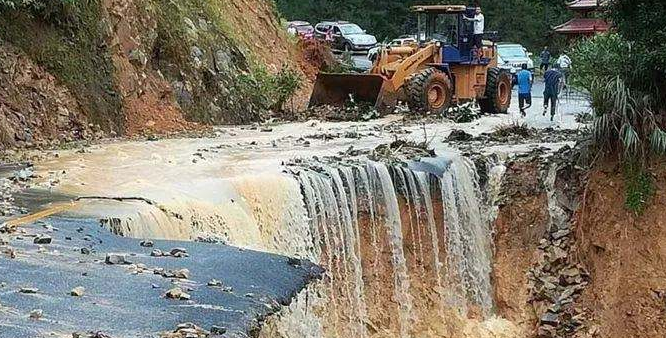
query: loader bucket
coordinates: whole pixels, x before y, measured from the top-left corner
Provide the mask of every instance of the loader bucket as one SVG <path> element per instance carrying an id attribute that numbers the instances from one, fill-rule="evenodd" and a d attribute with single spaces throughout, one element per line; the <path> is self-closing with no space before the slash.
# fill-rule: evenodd
<path id="1" fill-rule="evenodd" d="M 319 74 L 312 94 L 310 100 L 309 107 L 324 105 L 329 105 L 343 107 L 352 97 L 355 102 L 366 102 L 376 107 L 379 112 L 383 114 L 394 108 L 396 94 L 382 76 L 373 74 L 328 74 L 323 73 Z"/>

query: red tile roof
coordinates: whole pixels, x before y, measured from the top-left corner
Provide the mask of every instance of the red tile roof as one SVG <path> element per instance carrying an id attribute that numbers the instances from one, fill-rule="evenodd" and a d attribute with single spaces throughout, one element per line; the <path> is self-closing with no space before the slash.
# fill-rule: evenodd
<path id="1" fill-rule="evenodd" d="M 556 32 L 564 34 L 590 34 L 598 32 L 603 32 L 608 31 L 610 27 L 609 24 L 602 19 L 590 18 L 575 18 L 567 22 L 554 28 Z"/>

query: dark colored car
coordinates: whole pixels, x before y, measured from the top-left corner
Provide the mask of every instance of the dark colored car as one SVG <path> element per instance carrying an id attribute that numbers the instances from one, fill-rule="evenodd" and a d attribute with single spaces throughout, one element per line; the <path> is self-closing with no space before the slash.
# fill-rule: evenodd
<path id="1" fill-rule="evenodd" d="M 302 39 L 306 40 L 313 39 L 315 30 L 313 26 L 309 22 L 303 21 L 288 21 L 286 27 L 289 34 L 293 36 L 297 36 Z"/>
<path id="2" fill-rule="evenodd" d="M 321 22 L 315 26 L 315 34 L 316 38 L 327 41 L 330 41 L 333 49 L 348 51 L 366 51 L 378 45 L 375 37 L 367 33 L 357 25 L 346 21 L 328 21 L 326 22 Z"/>

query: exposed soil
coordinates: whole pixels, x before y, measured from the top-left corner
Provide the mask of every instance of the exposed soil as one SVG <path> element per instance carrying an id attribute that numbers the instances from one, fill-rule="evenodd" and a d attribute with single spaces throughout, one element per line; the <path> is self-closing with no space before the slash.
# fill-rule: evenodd
<path id="1" fill-rule="evenodd" d="M 666 166 L 662 163 L 653 168 L 657 190 L 656 195 L 642 216 L 638 216 L 628 211 L 624 205 L 624 179 L 621 171 L 614 167 L 601 168 L 593 171 L 590 175 L 584 201 L 584 206 L 577 214 L 577 231 L 580 259 L 588 268 L 591 276 L 591 283 L 583 294 L 581 301 L 590 313 L 591 326 L 584 337 L 625 338 L 629 337 L 654 338 L 666 336 L 666 214 L 664 207 L 666 203 Z"/>
<path id="2" fill-rule="evenodd" d="M 33 63 L 26 55 L 14 48 L 4 44 L 0 39 L 0 150 L 12 147 L 46 146 L 51 141 L 56 142 L 69 141 L 93 137 L 92 129 L 88 125 L 87 119 L 76 99 L 67 88 L 59 84 L 55 78 L 41 67 Z"/>
<path id="3" fill-rule="evenodd" d="M 527 273 L 537 260 L 536 252 L 539 242 L 547 231 L 549 219 L 547 195 L 542 186 L 541 178 L 538 165 L 534 162 L 515 162 L 509 165 L 506 172 L 502 187 L 504 201 L 499 208 L 499 213 L 495 223 L 495 234 L 494 238 L 495 252 L 493 267 L 493 283 L 498 314 L 525 328 L 531 328 L 536 325 L 537 317 L 535 311 L 528 304 L 529 290 Z"/>

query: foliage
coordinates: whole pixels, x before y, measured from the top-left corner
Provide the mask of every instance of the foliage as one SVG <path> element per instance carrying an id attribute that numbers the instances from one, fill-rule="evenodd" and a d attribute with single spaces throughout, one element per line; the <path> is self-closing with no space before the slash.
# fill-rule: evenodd
<path id="1" fill-rule="evenodd" d="M 617 154 L 627 165 L 625 171 L 626 185 L 626 207 L 637 213 L 641 213 L 654 191 L 652 179 L 644 168 L 653 154 L 666 154 L 666 133 L 663 102 L 666 97 L 666 29 L 663 23 L 666 15 L 666 4 L 661 0 L 610 0 L 606 15 L 615 27 L 615 32 L 599 35 L 581 42 L 574 49 L 572 56 L 575 61 L 573 82 L 588 90 L 594 114 L 593 133 L 598 149 L 611 154 Z"/>
<path id="2" fill-rule="evenodd" d="M 470 102 L 459 105 L 455 105 L 447 109 L 444 113 L 444 117 L 445 117 L 457 123 L 468 123 L 480 118 L 481 116 L 481 112 L 479 108 L 474 106 L 473 102 Z"/>
<path id="3" fill-rule="evenodd" d="M 115 91 L 112 63 L 108 54 L 100 51 L 100 46 L 104 44 L 105 34 L 101 22 L 100 0 L 79 1 L 59 0 L 22 1 L 0 0 L 5 9 L 9 2 L 19 5 L 29 5 L 33 7 L 17 7 L 13 10 L 3 10 L 0 5 L 0 39 L 7 41 L 19 48 L 40 65 L 58 78 L 77 98 L 92 123 L 98 124 L 107 130 L 119 131 L 123 129 L 123 121 L 120 111 L 120 98 Z M 56 15 L 47 13 L 61 13 Z"/>
<path id="4" fill-rule="evenodd" d="M 416 30 L 416 19 L 410 12 L 410 7 L 419 4 L 467 4 L 471 1 L 451 0 L 447 1 L 431 0 L 343 0 L 339 1 L 319 0 L 276 0 L 279 9 L 288 20 L 306 20 L 315 23 L 325 20 L 347 20 L 358 24 L 369 32 L 376 35 L 380 42 L 387 38 L 392 39 L 404 34 L 413 34 Z M 541 49 L 545 45 L 554 46 L 554 51 L 564 45 L 564 40 L 552 34 L 552 27 L 567 21 L 571 14 L 567 9 L 564 0 L 537 0 L 533 1 L 519 0 L 498 1 L 494 0 L 480 0 L 472 3 L 480 2 L 486 18 L 486 30 L 491 31 L 499 31 L 503 40 L 521 43 L 533 50 Z"/>
<path id="5" fill-rule="evenodd" d="M 534 129 L 531 128 L 524 122 L 516 120 L 509 123 L 496 126 L 491 134 L 494 137 L 503 138 L 510 137 L 514 136 L 522 138 L 528 138 L 533 136 L 535 132 Z"/>
<path id="6" fill-rule="evenodd" d="M 625 164 L 624 172 L 625 180 L 625 193 L 626 197 L 625 202 L 625 206 L 631 211 L 638 215 L 642 214 L 653 196 L 655 192 L 655 187 L 653 178 L 643 167 L 635 163 L 629 162 Z"/>
<path id="7" fill-rule="evenodd" d="M 276 74 L 272 74 L 262 67 L 258 67 L 256 70 L 239 76 L 240 86 L 247 89 L 247 93 L 250 95 L 249 99 L 253 102 L 259 103 L 261 109 L 278 111 L 282 110 L 287 102 L 296 92 L 302 85 L 302 80 L 298 72 L 288 67 L 284 67 Z"/>

